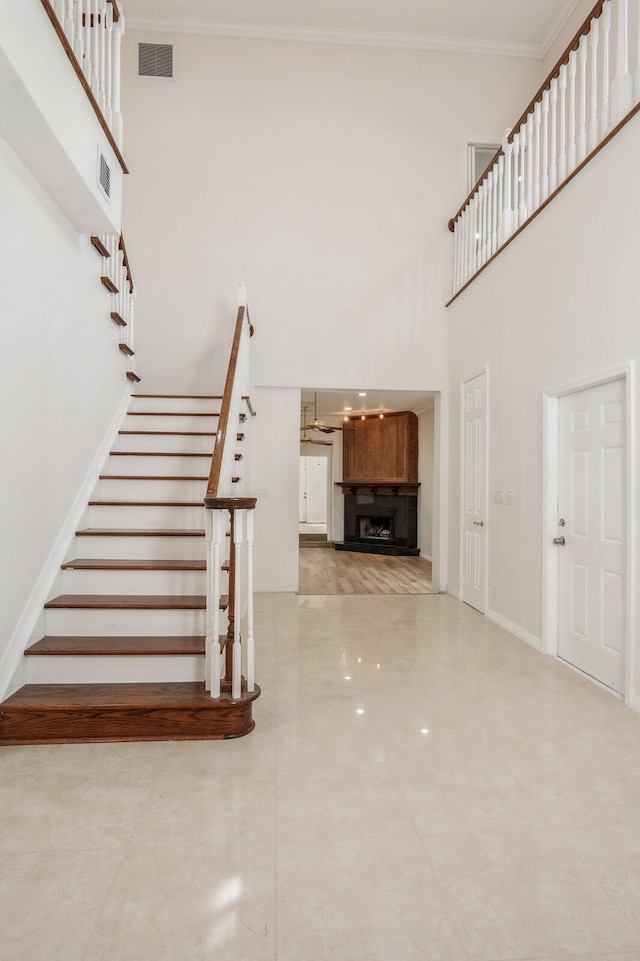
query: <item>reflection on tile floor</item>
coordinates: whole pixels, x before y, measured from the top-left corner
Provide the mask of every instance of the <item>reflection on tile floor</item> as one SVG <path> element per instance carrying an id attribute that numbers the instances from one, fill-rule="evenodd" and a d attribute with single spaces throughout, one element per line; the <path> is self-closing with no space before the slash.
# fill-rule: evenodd
<path id="1" fill-rule="evenodd" d="M 264 693 L 255 705 L 256 732 L 240 741 L 39 746 L 0 749 L 0 960 L 5 961 L 274 961 L 504 961 L 508 959 L 640 961 L 640 718 L 607 693 L 552 659 L 545 658 L 449 596 L 257 596 L 258 679 Z"/>

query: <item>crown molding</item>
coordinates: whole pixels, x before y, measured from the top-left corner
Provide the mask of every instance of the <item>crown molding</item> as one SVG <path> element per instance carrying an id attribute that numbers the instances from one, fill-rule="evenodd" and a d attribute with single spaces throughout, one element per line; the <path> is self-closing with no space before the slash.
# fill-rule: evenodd
<path id="1" fill-rule="evenodd" d="M 472 39 L 323 29 L 317 30 L 299 27 L 279 27 L 191 20 L 141 18 L 127 17 L 128 30 L 168 33 L 177 33 L 243 39 L 281 41 L 292 41 L 310 43 L 475 54 L 535 59 L 543 59 L 544 49 L 541 45 L 492 41 L 481 41 Z"/>
<path id="2" fill-rule="evenodd" d="M 553 46 L 577 9 L 583 0 L 570 0 L 565 9 L 561 12 L 552 26 L 545 40 L 541 46 L 541 54 L 543 59 L 547 57 Z"/>

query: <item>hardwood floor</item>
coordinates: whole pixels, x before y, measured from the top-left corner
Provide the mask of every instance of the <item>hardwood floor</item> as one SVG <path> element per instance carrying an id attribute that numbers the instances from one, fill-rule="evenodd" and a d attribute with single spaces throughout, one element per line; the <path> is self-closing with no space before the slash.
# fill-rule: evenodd
<path id="1" fill-rule="evenodd" d="M 307 547 L 299 552 L 300 575 L 299 594 L 315 595 L 362 594 L 432 594 L 432 566 L 430 562 L 418 557 L 397 557 L 374 554 L 347 552 Z"/>

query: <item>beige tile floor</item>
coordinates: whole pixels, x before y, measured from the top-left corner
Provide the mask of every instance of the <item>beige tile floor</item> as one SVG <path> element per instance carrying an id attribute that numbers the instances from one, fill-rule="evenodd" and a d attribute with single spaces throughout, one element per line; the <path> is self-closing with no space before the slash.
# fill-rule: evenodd
<path id="1" fill-rule="evenodd" d="M 264 692 L 254 709 L 258 728 L 249 738 L 228 742 L 79 745 L 1 749 L 0 754 L 0 961 L 448 961 L 562 961 L 640 961 L 640 716 L 560 663 L 542 656 L 449 597 L 409 595 L 391 597 L 262 595 L 257 597 L 258 676 Z"/>

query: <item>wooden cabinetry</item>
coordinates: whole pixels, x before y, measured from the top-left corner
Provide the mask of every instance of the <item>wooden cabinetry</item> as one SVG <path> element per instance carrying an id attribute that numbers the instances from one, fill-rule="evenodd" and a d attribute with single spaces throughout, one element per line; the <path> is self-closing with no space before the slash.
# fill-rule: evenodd
<path id="1" fill-rule="evenodd" d="M 356 430 L 344 430 L 343 435 L 343 483 L 363 481 L 375 481 L 415 483 L 418 479 L 418 418 L 412 411 L 384 415 L 383 419 L 376 417 L 354 420 L 349 424 Z"/>

